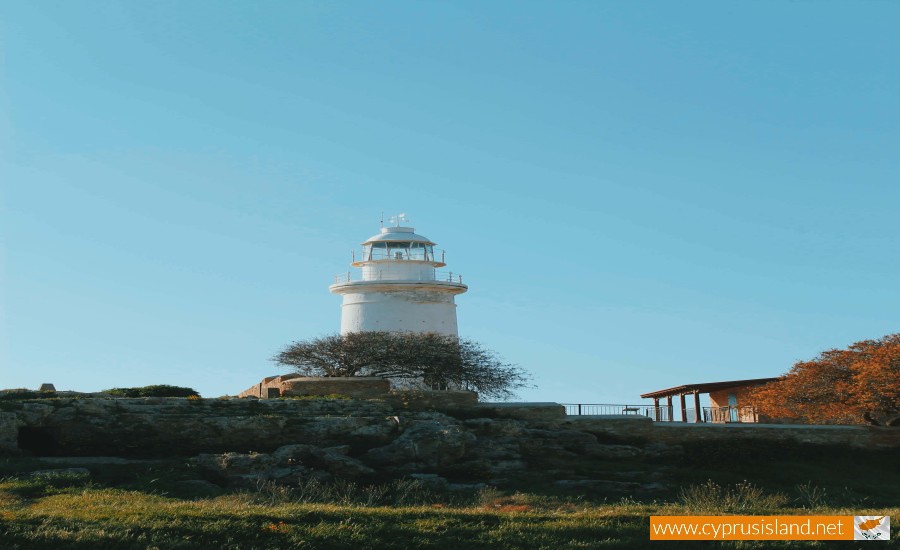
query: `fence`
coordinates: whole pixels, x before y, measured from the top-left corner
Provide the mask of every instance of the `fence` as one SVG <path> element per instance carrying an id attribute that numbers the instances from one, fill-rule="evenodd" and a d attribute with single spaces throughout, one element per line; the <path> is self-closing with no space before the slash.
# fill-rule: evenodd
<path id="1" fill-rule="evenodd" d="M 704 422 L 719 423 L 758 423 L 758 416 L 754 408 L 750 406 L 732 407 L 726 406 L 724 407 L 709 407 L 703 408 L 703 412 Z"/>
<path id="2" fill-rule="evenodd" d="M 689 423 L 697 423 L 698 419 L 694 408 L 686 408 L 682 419 L 680 412 L 677 420 L 674 416 L 674 408 L 669 406 L 635 405 L 601 404 L 564 404 L 567 415 L 627 415 L 646 416 L 656 421 L 681 421 Z M 758 416 L 754 408 L 750 406 L 734 407 L 700 407 L 701 417 L 700 422 L 707 423 L 758 423 Z"/>
<path id="3" fill-rule="evenodd" d="M 658 421 L 672 421 L 672 408 L 667 406 L 637 405 L 601 404 L 562 404 L 565 406 L 567 415 L 626 415 L 645 416 Z"/>

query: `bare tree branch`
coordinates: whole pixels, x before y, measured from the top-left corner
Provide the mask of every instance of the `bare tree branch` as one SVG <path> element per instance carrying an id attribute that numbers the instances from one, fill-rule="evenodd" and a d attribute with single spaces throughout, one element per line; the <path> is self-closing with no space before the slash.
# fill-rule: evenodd
<path id="1" fill-rule="evenodd" d="M 525 387 L 530 376 L 517 365 L 506 363 L 494 352 L 472 340 L 432 333 L 359 332 L 345 335 L 330 335 L 293 343 L 272 358 L 277 364 L 294 368 L 296 372 L 309 376 L 339 377 L 354 376 L 375 376 L 413 383 L 419 382 L 434 389 L 467 389 L 486 396 L 504 399 L 513 397 L 515 390 Z"/>

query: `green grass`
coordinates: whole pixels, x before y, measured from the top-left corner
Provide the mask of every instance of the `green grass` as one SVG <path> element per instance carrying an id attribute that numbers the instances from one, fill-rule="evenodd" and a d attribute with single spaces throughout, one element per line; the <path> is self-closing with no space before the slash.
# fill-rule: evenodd
<path id="1" fill-rule="evenodd" d="M 504 494 L 491 488 L 455 506 L 425 494 L 421 497 L 431 504 L 411 506 L 375 506 L 297 502 L 297 493 L 257 491 L 229 494 L 211 498 L 180 498 L 99 485 L 84 475 L 6 478 L 0 482 L 0 540 L 4 549 L 177 549 L 181 548 L 252 549 L 309 548 L 338 549 L 407 549 L 412 548 L 491 549 L 640 548 L 649 546 L 649 516 L 696 513 L 698 505 L 716 506 L 715 497 L 697 500 L 687 492 L 676 501 L 639 503 L 628 500 L 606 503 L 528 494 Z M 784 498 L 759 490 L 736 486 L 716 491 L 724 504 L 737 495 L 752 500 L 750 509 L 743 508 L 741 513 L 811 513 L 808 509 L 784 508 Z M 714 542 L 721 548 L 829 548 L 825 543 L 794 542 Z M 900 517 L 900 508 L 853 509 L 818 507 L 815 514 L 853 515 L 863 513 Z M 708 542 L 666 542 L 665 548 L 710 547 Z"/>

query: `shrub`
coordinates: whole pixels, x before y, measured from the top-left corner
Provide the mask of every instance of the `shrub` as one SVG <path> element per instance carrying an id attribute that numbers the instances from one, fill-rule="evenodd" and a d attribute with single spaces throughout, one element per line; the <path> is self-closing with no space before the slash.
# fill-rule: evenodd
<path id="1" fill-rule="evenodd" d="M 411 479 L 400 479 L 381 484 L 360 485 L 354 482 L 341 479 L 322 481 L 314 478 L 300 479 L 298 484 L 292 487 L 281 485 L 269 480 L 260 480 L 257 484 L 255 498 L 256 503 L 272 505 L 284 503 L 321 503 L 345 506 L 416 506 L 432 504 L 441 500 L 452 500 L 450 495 L 442 495 L 430 489 L 417 480 Z M 458 499 L 464 499 L 463 495 L 452 495 Z"/>
<path id="2" fill-rule="evenodd" d="M 150 386 L 127 388 L 113 388 L 102 391 L 113 396 L 130 398 L 147 397 L 200 397 L 200 394 L 195 390 L 191 388 L 166 385 L 150 385 Z"/>
<path id="3" fill-rule="evenodd" d="M 679 491 L 679 499 L 686 508 L 693 514 L 711 514 L 739 512 L 743 513 L 759 510 L 768 510 L 780 507 L 788 502 L 788 498 L 780 493 L 767 494 L 760 488 L 746 481 L 736 484 L 732 487 L 723 487 L 710 480 L 703 484 L 684 487 Z"/>
<path id="4" fill-rule="evenodd" d="M 801 484 L 795 485 L 795 490 L 798 496 L 796 500 L 799 502 L 802 507 L 810 509 L 817 509 L 826 506 L 827 502 L 827 494 L 825 489 L 819 486 L 813 485 L 811 481 Z"/>
<path id="5" fill-rule="evenodd" d="M 24 389 L 17 389 L 13 390 L 10 390 L 0 393 L 0 400 L 7 400 L 12 401 L 16 400 L 37 399 L 44 397 L 50 397 L 49 393 L 42 394 L 41 392 Z M 54 393 L 53 397 L 56 397 Z"/>

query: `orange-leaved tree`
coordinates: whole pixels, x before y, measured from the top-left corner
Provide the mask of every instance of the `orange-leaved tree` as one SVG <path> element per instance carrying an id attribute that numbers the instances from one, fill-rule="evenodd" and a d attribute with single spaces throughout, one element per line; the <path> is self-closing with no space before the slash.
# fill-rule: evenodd
<path id="1" fill-rule="evenodd" d="M 769 417 L 818 424 L 846 424 L 873 423 L 900 413 L 900 334 L 891 334 L 880 339 L 857 342 L 842 350 L 834 349 L 823 352 L 810 361 L 800 361 L 785 375 L 778 380 L 757 388 L 750 393 L 749 400 L 760 413 Z"/>

